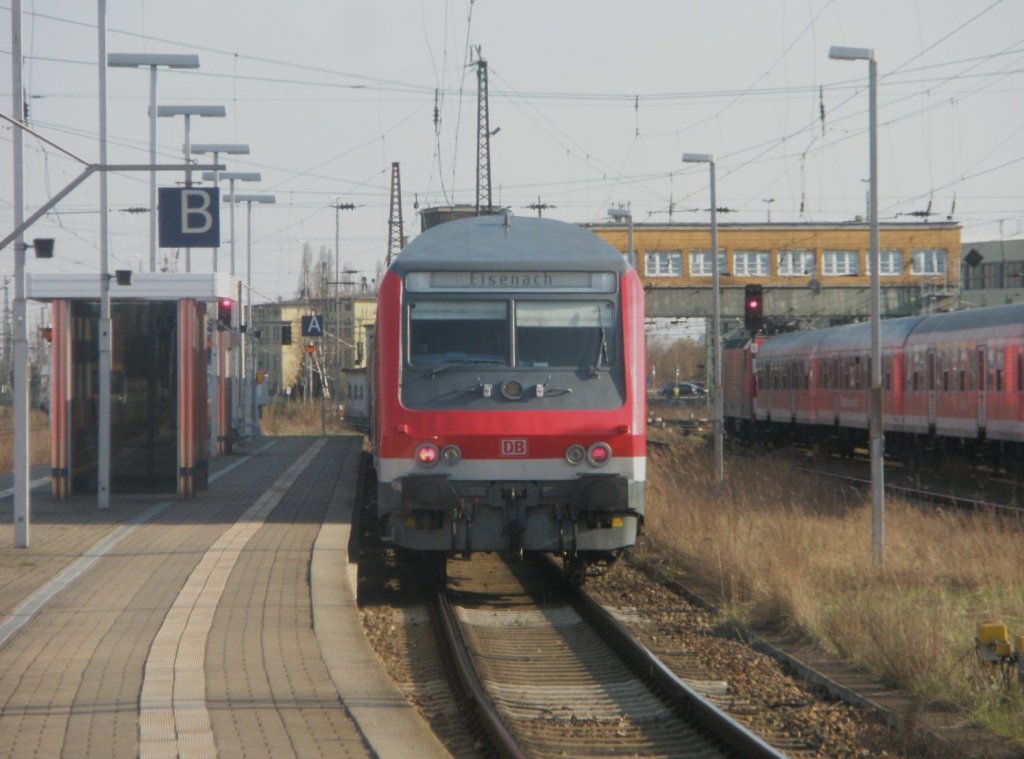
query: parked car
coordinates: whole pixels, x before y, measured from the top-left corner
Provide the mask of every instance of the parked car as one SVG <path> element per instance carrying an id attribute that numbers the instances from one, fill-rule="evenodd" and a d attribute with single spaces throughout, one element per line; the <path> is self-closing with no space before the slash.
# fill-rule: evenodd
<path id="1" fill-rule="evenodd" d="M 701 384 L 690 382 L 681 382 L 677 383 L 669 383 L 663 386 L 657 391 L 658 395 L 669 399 L 678 398 L 704 398 L 707 394 L 705 387 Z"/>

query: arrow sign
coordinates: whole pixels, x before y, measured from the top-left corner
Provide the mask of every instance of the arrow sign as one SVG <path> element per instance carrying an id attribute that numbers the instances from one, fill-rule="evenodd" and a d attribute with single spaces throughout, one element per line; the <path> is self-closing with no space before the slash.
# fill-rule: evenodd
<path id="1" fill-rule="evenodd" d="M 323 337 L 323 315 L 308 315 L 301 317 L 301 334 L 305 337 Z"/>

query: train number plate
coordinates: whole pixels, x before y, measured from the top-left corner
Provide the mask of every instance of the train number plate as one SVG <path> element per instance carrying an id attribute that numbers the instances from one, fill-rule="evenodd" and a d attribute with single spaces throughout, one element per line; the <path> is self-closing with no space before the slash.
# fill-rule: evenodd
<path id="1" fill-rule="evenodd" d="M 528 445 L 526 439 L 501 439 L 500 443 L 501 447 L 501 457 L 525 457 L 528 453 Z"/>

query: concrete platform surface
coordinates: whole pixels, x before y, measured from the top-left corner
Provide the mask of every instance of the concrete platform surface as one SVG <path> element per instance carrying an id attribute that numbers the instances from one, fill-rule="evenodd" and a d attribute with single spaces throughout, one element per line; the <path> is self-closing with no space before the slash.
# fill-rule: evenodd
<path id="1" fill-rule="evenodd" d="M 251 452 L 219 457 L 212 462 L 209 490 L 183 502 L 173 497 L 114 495 L 110 510 L 99 511 L 90 495 L 59 502 L 37 489 L 31 496 L 30 548 L 13 548 L 12 500 L 0 493 L 0 756 L 191 757 L 450 756 L 382 670 L 361 629 L 347 550 L 362 440 L 354 437 L 298 438 L 269 438 L 253 443 Z"/>

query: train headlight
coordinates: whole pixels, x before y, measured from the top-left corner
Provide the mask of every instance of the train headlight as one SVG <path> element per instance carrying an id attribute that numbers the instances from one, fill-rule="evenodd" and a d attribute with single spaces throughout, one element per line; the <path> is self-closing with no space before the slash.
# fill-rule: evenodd
<path id="1" fill-rule="evenodd" d="M 437 464 L 439 457 L 439 449 L 434 443 L 423 443 L 415 449 L 414 457 L 419 464 L 426 467 L 431 467 Z"/>
<path id="2" fill-rule="evenodd" d="M 566 450 L 565 457 L 568 463 L 575 466 L 583 462 L 586 458 L 586 449 L 581 445 L 572 445 Z"/>
<path id="3" fill-rule="evenodd" d="M 587 451 L 587 460 L 592 466 L 599 467 L 605 465 L 612 457 L 611 447 L 607 443 L 599 442 L 591 445 Z"/>
<path id="4" fill-rule="evenodd" d="M 462 455 L 460 448 L 455 445 L 446 445 L 441 451 L 441 457 L 445 464 L 452 466 L 458 463 L 461 461 Z"/>
<path id="5" fill-rule="evenodd" d="M 501 393 L 507 400 L 518 400 L 523 397 L 524 389 L 522 383 L 513 380 L 504 382 L 501 386 Z"/>

